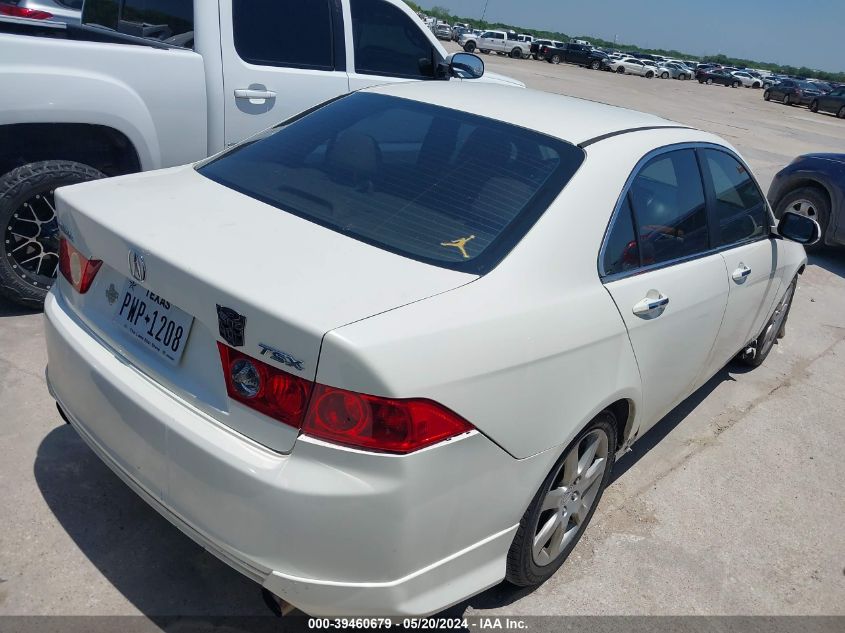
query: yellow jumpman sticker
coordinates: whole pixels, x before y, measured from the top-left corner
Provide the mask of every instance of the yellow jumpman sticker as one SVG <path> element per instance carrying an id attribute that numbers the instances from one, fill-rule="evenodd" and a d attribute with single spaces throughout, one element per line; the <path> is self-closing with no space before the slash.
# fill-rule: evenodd
<path id="1" fill-rule="evenodd" d="M 441 243 L 441 246 L 448 247 L 455 247 L 460 251 L 464 258 L 470 258 L 466 251 L 466 246 L 467 242 L 475 238 L 475 235 L 470 236 L 457 239 L 451 242 Z"/>

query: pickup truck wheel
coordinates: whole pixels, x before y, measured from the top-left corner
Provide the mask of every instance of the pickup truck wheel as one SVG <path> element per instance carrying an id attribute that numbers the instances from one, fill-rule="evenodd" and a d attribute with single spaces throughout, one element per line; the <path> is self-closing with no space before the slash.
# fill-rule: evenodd
<path id="1" fill-rule="evenodd" d="M 548 579 L 562 564 L 576 545 L 591 518 L 610 479 L 616 443 L 616 418 L 611 412 L 605 411 L 597 416 L 571 443 L 543 482 L 523 516 L 507 556 L 506 579 L 517 586 L 536 585 Z"/>
<path id="2" fill-rule="evenodd" d="M 589 67 L 593 70 L 599 70 L 601 66 L 601 64 L 599 60 L 594 60 L 590 63 Z"/>
<path id="3" fill-rule="evenodd" d="M 472 53 L 476 50 L 476 46 L 475 42 L 469 42 L 465 44 L 463 48 L 464 48 L 465 52 Z"/>
<path id="4" fill-rule="evenodd" d="M 776 340 L 784 337 L 786 324 L 797 283 L 797 277 L 792 280 L 774 311 L 773 315 L 764 327 L 762 331 L 749 347 L 740 354 L 740 360 L 751 367 L 757 367 L 762 364 L 772 349 Z"/>
<path id="5" fill-rule="evenodd" d="M 549 58 L 549 62 L 556 65 L 561 63 L 561 59 L 559 54 L 554 54 Z"/>
<path id="6" fill-rule="evenodd" d="M 23 165 L 0 177 L 0 229 L 3 239 L 0 255 L 0 294 L 20 305 L 35 308 L 41 307 L 46 293 L 52 285 L 58 269 L 59 229 L 55 212 L 54 191 L 58 187 L 106 177 L 103 173 L 89 166 L 71 161 L 53 160 Z"/>
<path id="7" fill-rule="evenodd" d="M 511 50 L 510 55 L 511 58 L 516 59 L 522 58 L 522 51 L 520 48 L 516 47 Z"/>

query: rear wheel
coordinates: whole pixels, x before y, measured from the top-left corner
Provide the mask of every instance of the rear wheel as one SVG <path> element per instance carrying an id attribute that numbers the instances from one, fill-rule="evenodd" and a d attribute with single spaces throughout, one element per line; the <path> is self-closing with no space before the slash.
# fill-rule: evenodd
<path id="1" fill-rule="evenodd" d="M 815 220 L 819 225 L 822 239 L 816 244 L 804 246 L 806 250 L 811 251 L 820 247 L 824 240 L 830 217 L 830 203 L 826 195 L 816 187 L 800 187 L 783 196 L 775 208 L 775 215 L 779 220 L 786 211 L 791 211 Z"/>
<path id="2" fill-rule="evenodd" d="M 555 65 L 560 64 L 561 60 L 560 55 L 557 54 L 553 54 L 549 59 L 550 63 L 555 64 Z"/>
<path id="3" fill-rule="evenodd" d="M 817 100 L 813 100 L 810 104 L 809 106 L 809 110 L 814 113 L 818 113 L 818 102 Z"/>
<path id="4" fill-rule="evenodd" d="M 469 53 L 473 53 L 476 49 L 476 46 L 475 42 L 469 41 L 471 42 L 467 42 L 464 46 L 464 50 Z"/>
<path id="5" fill-rule="evenodd" d="M 707 86 L 708 85 L 712 85 L 713 83 L 713 82 L 712 78 L 708 78 L 706 81 Z"/>
<path id="6" fill-rule="evenodd" d="M 89 166 L 71 161 L 52 160 L 28 164 L 13 170 L 0 178 L 0 229 L 3 239 L 0 249 L 0 294 L 23 306 L 41 308 L 46 293 L 52 285 L 58 268 L 59 228 L 55 211 L 54 192 L 57 187 L 103 178 L 104 174 Z"/>
<path id="7" fill-rule="evenodd" d="M 741 84 L 740 83 L 739 81 L 735 81 L 732 83 L 732 87 L 735 88 L 739 88 Z"/>
<path id="8" fill-rule="evenodd" d="M 605 411 L 597 416 L 568 447 L 542 484 L 522 518 L 517 532 L 508 554 L 506 579 L 517 586 L 530 586 L 544 582 L 560 567 L 578 542 L 593 514 L 610 478 L 616 443 L 616 419 L 612 413 Z"/>
<path id="9" fill-rule="evenodd" d="M 837 114 L 837 117 L 841 119 L 845 119 L 845 106 L 842 106 L 839 110 Z"/>
<path id="10" fill-rule="evenodd" d="M 510 53 L 510 57 L 515 59 L 523 57 L 522 56 L 522 51 L 520 48 L 516 47 L 512 49 Z"/>
<path id="11" fill-rule="evenodd" d="M 753 367 L 761 365 L 772 349 L 776 340 L 785 336 L 785 328 L 797 284 L 797 277 L 791 282 L 771 317 L 757 338 L 740 357 L 743 362 Z"/>
<path id="12" fill-rule="evenodd" d="M 783 99 L 783 104 L 786 105 L 792 105 L 792 101 L 791 96 L 792 95 L 786 94 Z"/>
<path id="13" fill-rule="evenodd" d="M 599 60 L 593 60 L 590 64 L 590 68 L 593 70 L 599 70 L 601 66 L 601 64 Z"/>

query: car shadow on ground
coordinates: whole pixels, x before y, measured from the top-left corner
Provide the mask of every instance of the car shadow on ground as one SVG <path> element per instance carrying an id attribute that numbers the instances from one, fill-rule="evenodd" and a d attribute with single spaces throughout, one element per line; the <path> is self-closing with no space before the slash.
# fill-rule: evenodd
<path id="1" fill-rule="evenodd" d="M 845 248 L 825 247 L 808 255 L 808 263 L 821 268 L 839 276 L 845 278 Z"/>
<path id="2" fill-rule="evenodd" d="M 36 314 L 42 310 L 23 307 L 8 300 L 0 296 L 0 318 L 5 317 L 10 317 Z"/>
<path id="3" fill-rule="evenodd" d="M 64 424 L 50 431 L 39 447 L 34 467 L 35 478 L 45 501 L 61 525 L 77 546 L 106 579 L 142 613 L 154 619 L 171 616 L 266 616 L 269 612 L 262 599 L 258 585 L 232 569 L 196 544 L 152 509 L 103 464 L 69 425 Z M 678 425 L 723 381 L 734 380 L 730 375 L 744 370 L 735 364 L 721 371 L 659 422 L 615 466 L 611 486 Z M 531 593 L 536 588 L 520 588 L 504 582 L 446 610 L 442 616 L 459 617 L 468 609 L 488 609 L 506 606 Z"/>

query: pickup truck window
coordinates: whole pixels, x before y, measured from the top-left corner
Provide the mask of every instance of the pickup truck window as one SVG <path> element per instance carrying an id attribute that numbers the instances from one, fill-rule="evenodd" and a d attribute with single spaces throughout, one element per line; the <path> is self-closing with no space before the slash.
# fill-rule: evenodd
<path id="1" fill-rule="evenodd" d="M 440 60 L 434 48 L 418 26 L 403 12 L 398 8 L 381 0 L 351 0 L 352 23 L 355 59 L 355 69 L 356 73 L 421 79 L 432 78 L 435 66 Z"/>
<path id="2" fill-rule="evenodd" d="M 125 34 L 163 41 L 180 46 L 193 46 L 193 0 L 88 0 L 84 3 L 82 23 L 100 25 Z"/>
<path id="3" fill-rule="evenodd" d="M 234 43 L 237 53 L 245 62 L 265 66 L 294 67 L 321 70 L 334 70 L 332 26 L 332 17 L 329 0 L 310 0 L 306 2 L 299 0 L 233 0 L 232 8 Z M 296 27 L 291 29 L 291 20 L 295 17 Z"/>
<path id="4" fill-rule="evenodd" d="M 482 274 L 497 265 L 544 212 L 582 163 L 585 152 L 572 144 L 522 128 L 472 114 L 405 99 L 365 93 L 355 93 L 332 102 L 291 123 L 278 126 L 266 134 L 198 167 L 199 173 L 215 182 L 349 237 L 404 256 L 449 269 Z"/>

